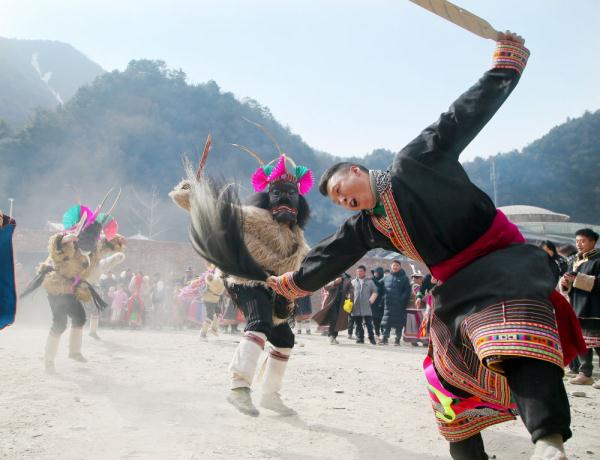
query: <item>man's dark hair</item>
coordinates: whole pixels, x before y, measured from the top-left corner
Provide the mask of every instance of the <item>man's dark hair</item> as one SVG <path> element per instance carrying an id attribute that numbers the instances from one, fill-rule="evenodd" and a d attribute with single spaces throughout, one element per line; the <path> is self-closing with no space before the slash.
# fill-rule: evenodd
<path id="1" fill-rule="evenodd" d="M 349 170 L 353 166 L 357 166 L 361 170 L 368 173 L 368 169 L 362 165 L 356 163 L 348 162 L 338 162 L 327 169 L 322 175 L 319 181 L 318 187 L 319 191 L 323 196 L 327 196 L 327 189 L 329 181 L 333 175 L 339 172 L 344 172 Z"/>
<path id="2" fill-rule="evenodd" d="M 594 241 L 598 241 L 599 237 L 599 234 L 589 228 L 584 228 L 577 231 L 576 230 L 575 236 L 583 236 Z"/>
<path id="3" fill-rule="evenodd" d="M 364 265 L 360 265 L 356 268 L 358 269 L 362 269 L 366 271 L 366 266 Z"/>
<path id="4" fill-rule="evenodd" d="M 557 253 L 557 249 L 555 245 L 552 241 L 548 240 L 543 240 L 545 241 L 541 241 L 538 246 L 541 248 L 546 247 L 551 251 L 552 251 L 553 255 L 556 256 L 558 252 Z"/>

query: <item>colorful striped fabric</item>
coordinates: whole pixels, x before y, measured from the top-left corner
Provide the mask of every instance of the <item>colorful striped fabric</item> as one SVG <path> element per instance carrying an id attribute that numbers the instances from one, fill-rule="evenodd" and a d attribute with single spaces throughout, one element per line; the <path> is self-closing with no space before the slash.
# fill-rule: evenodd
<path id="1" fill-rule="evenodd" d="M 297 286 L 293 278 L 293 272 L 289 272 L 277 277 L 276 276 L 277 284 L 273 289 L 273 290 L 284 297 L 293 300 L 311 295 L 312 293 L 308 291 L 304 291 Z"/>
<path id="2" fill-rule="evenodd" d="M 422 262 L 422 258 L 414 246 L 395 202 L 391 186 L 381 193 L 380 198 L 386 211 L 386 216 L 374 215 L 371 218 L 376 229 L 389 238 L 394 246 L 397 248 L 400 253 L 414 260 Z"/>
<path id="3" fill-rule="evenodd" d="M 440 417 L 440 398 L 429 390 L 440 433 L 449 441 L 456 442 L 470 437 L 488 426 L 512 419 L 515 413 L 507 381 L 502 374 L 502 360 L 506 358 L 525 357 L 549 362 L 563 368 L 563 355 L 553 307 L 551 303 L 522 299 L 491 305 L 467 317 L 462 323 L 460 329 L 460 346 L 454 341 L 448 328 L 433 312 L 430 325 L 431 353 L 436 373 L 442 381 L 469 394 L 469 398 L 461 398 L 455 402 L 462 415 L 451 419 Z M 472 403 L 477 403 L 477 410 L 467 406 Z"/>
<path id="4" fill-rule="evenodd" d="M 497 44 L 496 49 L 493 55 L 493 68 L 508 68 L 516 70 L 520 75 L 525 67 L 530 54 L 529 50 L 524 46 L 512 41 L 498 41 Z"/>

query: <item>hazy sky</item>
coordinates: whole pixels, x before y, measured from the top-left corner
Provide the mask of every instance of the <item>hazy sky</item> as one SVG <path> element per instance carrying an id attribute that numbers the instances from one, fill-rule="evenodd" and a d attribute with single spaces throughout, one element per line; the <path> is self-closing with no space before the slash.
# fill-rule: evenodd
<path id="1" fill-rule="evenodd" d="M 0 35 L 12 38 L 49 39 L 68 42 L 107 70 L 124 69 L 130 59 L 163 59 L 169 66 L 184 69 L 192 83 L 214 79 L 224 91 L 230 91 L 240 98 L 250 97 L 269 107 L 276 118 L 315 148 L 338 155 L 362 155 L 380 147 L 398 150 L 412 139 L 488 68 L 494 44 L 446 22 L 406 0 L 78 0 L 0 0 Z M 600 109 L 600 0 L 527 0 L 491 1 L 460 0 L 457 4 L 487 19 L 496 29 L 513 29 L 525 37 L 532 56 L 521 82 L 501 111 L 464 153 L 463 160 L 523 147 L 569 117 Z"/>

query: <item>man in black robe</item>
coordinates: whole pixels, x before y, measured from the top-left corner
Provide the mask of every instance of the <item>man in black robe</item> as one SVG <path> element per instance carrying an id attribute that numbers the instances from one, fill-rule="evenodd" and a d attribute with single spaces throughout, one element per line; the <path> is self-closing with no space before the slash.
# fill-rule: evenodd
<path id="1" fill-rule="evenodd" d="M 431 125 L 398 153 L 388 171 L 369 170 L 356 163 L 337 163 L 324 172 L 319 185 L 320 191 L 339 205 L 356 213 L 345 222 L 336 233 L 316 245 L 307 256 L 298 271 L 270 278 L 268 283 L 276 292 L 289 298 L 302 296 L 317 289 L 354 264 L 370 249 L 379 248 L 396 251 L 425 264 L 441 284 L 434 289 L 435 309 L 430 322 L 431 346 L 424 367 L 429 384 L 429 391 L 440 432 L 450 443 L 450 452 L 454 459 L 487 459 L 480 431 L 490 425 L 513 419 L 518 409 L 536 447 L 533 458 L 564 458 L 563 441 L 571 437 L 569 405 L 563 382 L 563 354 L 568 360 L 575 354 L 568 343 L 580 344 L 581 335 L 574 325 L 576 321 L 568 304 L 554 289 L 558 279 L 555 265 L 541 249 L 526 244 L 518 230 L 494 205 L 491 199 L 471 182 L 459 161 L 459 155 L 491 118 L 516 86 L 529 55 L 520 36 L 508 32 L 500 35 L 491 69 Z M 567 315 L 567 328 L 558 330 L 557 317 Z M 561 340 L 564 332 L 570 339 Z"/>
<path id="2" fill-rule="evenodd" d="M 580 364 L 578 369 L 578 375 L 569 381 L 571 384 L 584 385 L 591 385 L 600 390 L 600 380 L 595 383 L 592 377 L 594 350 L 600 357 L 600 253 L 596 247 L 599 235 L 591 229 L 586 228 L 576 231 L 576 244 L 578 252 L 569 272 L 565 273 L 561 279 L 561 290 L 568 291 L 570 300 L 581 324 L 583 335 L 588 349 L 579 358 Z"/>

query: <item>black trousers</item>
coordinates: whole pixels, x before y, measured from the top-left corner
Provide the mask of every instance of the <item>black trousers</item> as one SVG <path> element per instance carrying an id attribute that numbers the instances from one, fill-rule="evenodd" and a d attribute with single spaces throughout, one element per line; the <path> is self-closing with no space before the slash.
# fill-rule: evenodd
<path id="1" fill-rule="evenodd" d="M 385 339 L 389 339 L 392 329 L 395 329 L 395 335 L 398 342 L 401 339 L 402 335 L 403 326 L 391 326 L 388 322 L 383 328 L 383 338 Z"/>
<path id="2" fill-rule="evenodd" d="M 595 348 L 591 349 L 588 349 L 585 354 L 579 355 L 579 365 L 578 372 L 583 374 L 588 377 L 592 377 L 593 366 L 593 362 L 594 350 L 600 358 L 600 348 Z"/>
<path id="3" fill-rule="evenodd" d="M 339 305 L 333 305 L 330 309 L 328 315 L 328 336 L 331 337 L 337 338 L 338 332 L 336 328 L 340 310 L 341 306 Z"/>
<path id="4" fill-rule="evenodd" d="M 295 340 L 294 334 L 288 322 L 276 325 L 273 324 L 273 302 L 271 294 L 264 287 L 245 287 L 237 289 L 236 301 L 240 303 L 238 306 L 242 309 L 247 321 L 245 332 L 251 331 L 264 333 L 268 341 L 276 347 L 285 348 L 293 348 Z"/>
<path id="5" fill-rule="evenodd" d="M 574 357 L 576 358 L 569 364 L 569 368 L 571 372 L 578 373 L 579 371 L 580 365 L 581 365 L 580 361 L 578 357 Z"/>
<path id="6" fill-rule="evenodd" d="M 541 438 L 553 434 L 559 434 L 566 440 L 573 436 L 570 427 L 570 407 L 562 379 L 563 371 L 560 367 L 547 362 L 528 358 L 516 358 L 503 360 L 503 367 L 513 397 L 517 405 L 523 421 L 534 443 Z M 453 460 L 487 460 L 488 456 L 485 452 L 482 436 L 478 434 L 470 438 L 456 443 L 450 443 L 450 452 Z"/>
<path id="7" fill-rule="evenodd" d="M 215 314 L 219 314 L 220 312 L 218 303 L 205 302 L 206 314 L 207 319 L 211 320 L 213 319 Z"/>
<path id="8" fill-rule="evenodd" d="M 349 315 L 348 322 L 348 334 L 349 336 L 353 335 L 355 324 L 355 320 L 353 316 Z"/>
<path id="9" fill-rule="evenodd" d="M 65 331 L 67 324 L 67 317 L 71 317 L 72 327 L 78 328 L 82 328 L 86 321 L 86 314 L 82 303 L 72 294 L 56 295 L 48 294 L 48 298 L 52 313 L 52 321 L 51 332 L 56 335 L 60 335 Z"/>
<path id="10" fill-rule="evenodd" d="M 372 317 L 375 334 L 375 335 L 379 336 L 382 334 L 383 330 L 382 325 L 381 327 L 382 317 L 376 317 L 374 316 Z"/>
<path id="11" fill-rule="evenodd" d="M 356 327 L 356 336 L 358 340 L 364 340 L 364 333 L 363 320 L 365 324 L 367 329 L 369 339 L 374 340 L 373 322 L 371 316 L 353 316 Z"/>

